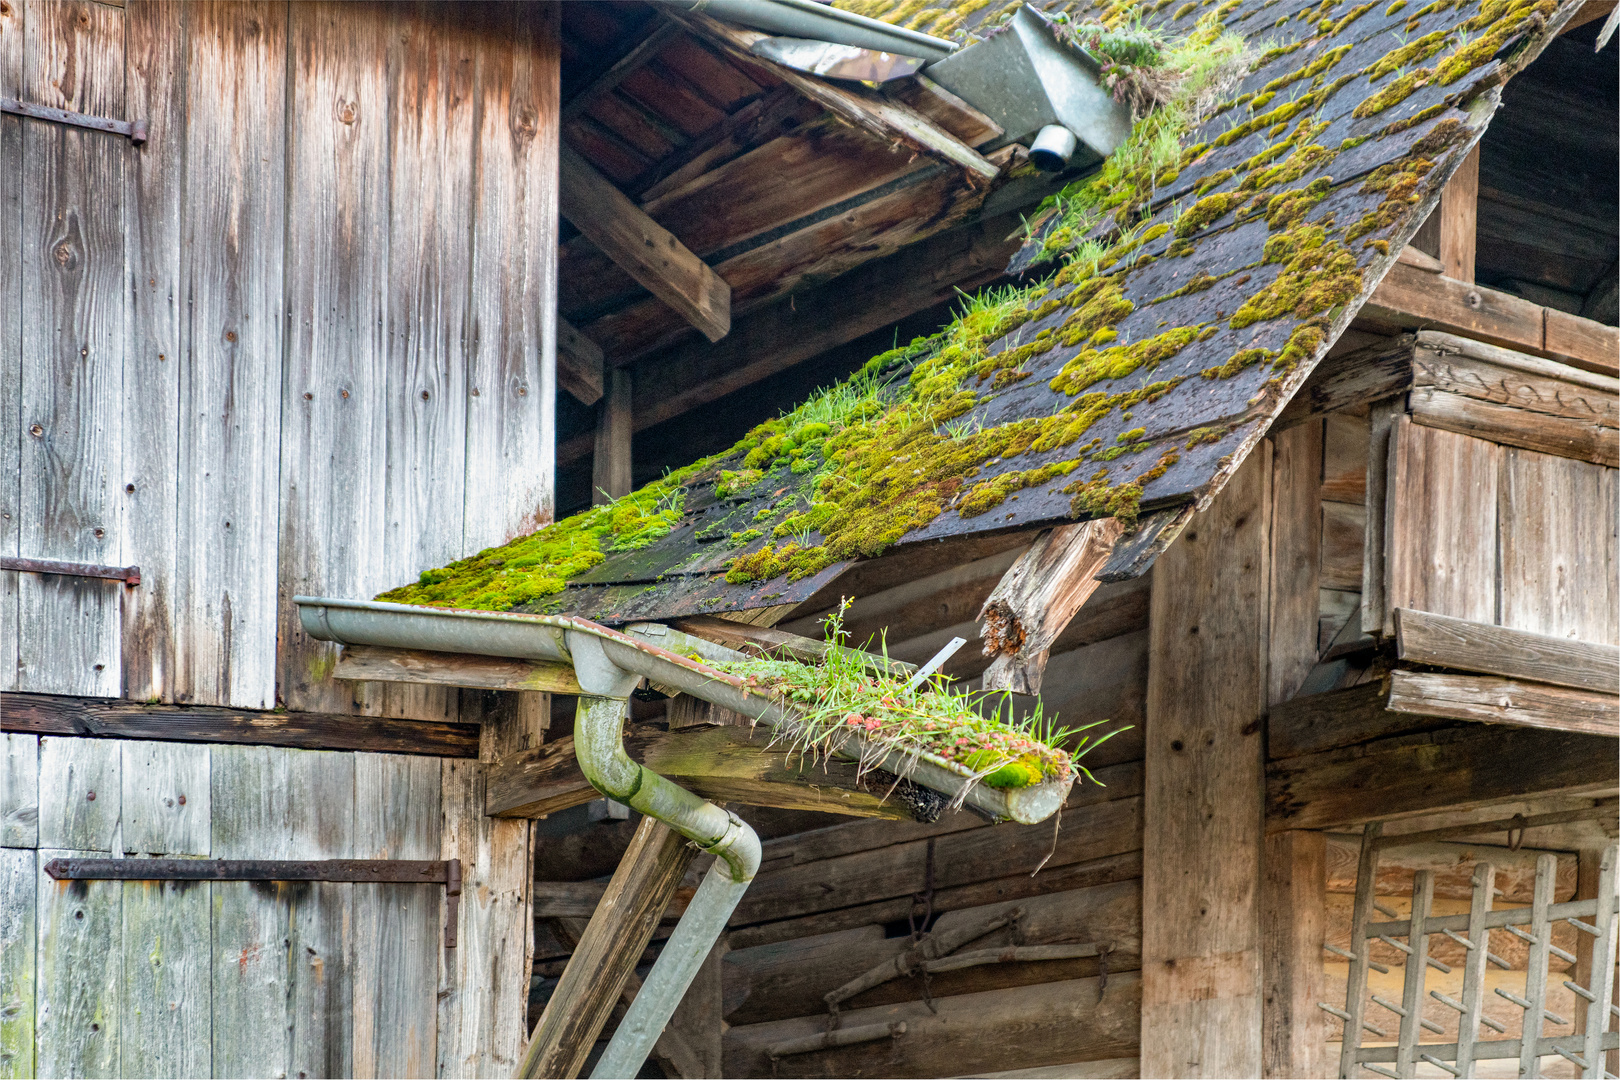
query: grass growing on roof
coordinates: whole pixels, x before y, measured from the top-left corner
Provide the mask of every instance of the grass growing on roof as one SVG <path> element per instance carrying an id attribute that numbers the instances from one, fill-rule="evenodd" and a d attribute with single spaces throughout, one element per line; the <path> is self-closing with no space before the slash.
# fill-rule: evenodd
<path id="1" fill-rule="evenodd" d="M 1058 728 L 1054 718 L 1043 715 L 1039 701 L 1028 717 L 1016 718 L 1010 695 L 990 695 L 955 689 L 947 678 L 936 674 L 916 689 L 907 689 L 907 678 L 875 674 L 858 652 L 834 647 L 821 666 L 768 657 L 710 664 L 793 709 L 799 725 L 789 738 L 795 751 L 813 754 L 841 753 L 858 757 L 861 770 L 878 767 L 889 750 L 969 772 L 973 780 L 999 788 L 1018 788 L 1067 779 L 1075 770 L 1096 781 L 1076 759 L 1125 727 L 1093 740 L 1081 733 L 1108 720 L 1079 729 Z M 842 608 L 825 622 L 826 640 L 833 646 L 846 646 L 848 635 L 842 628 Z M 997 699 L 988 713 L 983 707 L 992 697 Z"/>

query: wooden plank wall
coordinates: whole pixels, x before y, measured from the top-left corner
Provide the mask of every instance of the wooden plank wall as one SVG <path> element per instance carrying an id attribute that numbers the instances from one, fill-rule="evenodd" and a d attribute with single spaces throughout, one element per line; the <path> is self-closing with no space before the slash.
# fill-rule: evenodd
<path id="1" fill-rule="evenodd" d="M 1588 462 L 1512 447 L 1417 424 L 1402 415 L 1392 429 L 1387 520 L 1388 609 L 1402 607 L 1597 643 L 1620 644 L 1620 597 L 1612 570 L 1620 553 L 1620 470 Z"/>
<path id="2" fill-rule="evenodd" d="M 481 855 L 459 849 L 450 838 L 487 832 L 481 806 L 461 797 L 472 762 L 395 755 L 5 734 L 0 793 L 0 1077 L 43 1075 L 122 1076 L 510 1076 L 523 1043 L 526 987 L 520 973 L 460 964 L 443 947 L 444 890 L 428 886 L 313 883 L 54 882 L 43 865 L 58 856 L 248 858 L 437 858 L 459 854 L 466 872 L 455 953 L 501 954 L 510 970 L 524 963 L 529 916 L 527 837 L 501 836 Z"/>
<path id="3" fill-rule="evenodd" d="M 335 683 L 331 648 L 304 639 L 290 597 L 301 592 L 365 597 L 551 519 L 559 35 L 556 4 L 504 5 L 478 12 L 316 3 L 29 0 L 0 7 L 0 94 L 96 115 L 147 118 L 150 141 L 138 149 L 120 136 L 5 116 L 0 123 L 0 381 L 10 388 L 0 425 L 0 552 L 143 568 L 138 589 L 100 580 L 0 572 L 0 686 L 10 689 L 194 703 L 455 720 L 456 695 Z"/>

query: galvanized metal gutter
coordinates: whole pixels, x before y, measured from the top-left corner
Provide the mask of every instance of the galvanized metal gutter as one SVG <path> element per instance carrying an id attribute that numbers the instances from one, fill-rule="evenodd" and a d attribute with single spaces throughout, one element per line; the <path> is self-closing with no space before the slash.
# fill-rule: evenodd
<path id="1" fill-rule="evenodd" d="M 657 0 L 673 7 L 705 14 L 733 23 L 777 34 L 932 60 L 942 59 L 959 48 L 956 43 L 809 0 Z"/>
<path id="2" fill-rule="evenodd" d="M 672 649 L 714 660 L 737 658 L 742 654 L 657 624 L 642 624 L 623 634 L 582 618 L 473 611 L 297 596 L 303 629 L 316 639 L 354 644 L 571 663 L 582 691 L 574 736 L 576 759 L 589 782 L 602 793 L 664 823 L 717 857 L 592 1074 L 594 1078 L 635 1076 L 760 866 L 760 841 L 746 822 L 630 759 L 621 741 L 627 700 L 642 678 L 740 712 L 792 737 L 802 726 L 792 711 L 749 689 L 742 680 Z M 968 770 L 942 759 L 857 742 L 854 738 L 837 753 L 871 762 L 995 816 L 1033 823 L 1056 812 L 1073 780 L 1019 789 L 995 789 L 976 783 Z"/>
<path id="3" fill-rule="evenodd" d="M 318 639 L 346 643 L 573 663 L 583 688 L 590 673 L 573 650 L 598 648 L 612 665 L 667 688 L 683 692 L 747 716 L 791 739 L 801 728 L 797 711 L 749 688 L 742 679 L 691 658 L 692 653 L 714 660 L 740 659 L 743 654 L 655 623 L 634 624 L 621 633 L 577 616 L 548 616 L 422 607 L 370 601 L 296 597 L 305 631 Z M 1066 796 L 1073 781 L 1052 781 L 1024 788 L 993 788 L 975 781 L 975 774 L 960 764 L 926 753 L 916 755 L 852 737 L 832 753 L 847 760 L 864 760 L 996 818 L 1031 824 L 1050 818 Z"/>

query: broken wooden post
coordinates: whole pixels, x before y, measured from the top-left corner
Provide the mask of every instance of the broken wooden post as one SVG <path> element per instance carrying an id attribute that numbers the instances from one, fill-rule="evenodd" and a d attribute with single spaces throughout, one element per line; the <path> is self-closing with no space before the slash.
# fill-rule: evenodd
<path id="1" fill-rule="evenodd" d="M 647 816 L 640 825 L 534 1030 L 518 1077 L 576 1078 L 697 851 L 686 839 L 662 822 Z"/>
<path id="2" fill-rule="evenodd" d="M 1047 530 L 1009 569 L 986 600 L 979 614 L 985 655 L 995 658 L 983 676 L 983 689 L 1038 694 L 1050 647 L 1101 582 L 1095 578 L 1124 530 L 1115 518 L 1104 518 Z"/>

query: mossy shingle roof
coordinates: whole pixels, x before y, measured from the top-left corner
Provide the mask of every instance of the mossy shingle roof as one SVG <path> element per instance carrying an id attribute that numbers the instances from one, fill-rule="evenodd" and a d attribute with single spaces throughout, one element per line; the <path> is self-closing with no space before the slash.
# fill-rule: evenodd
<path id="1" fill-rule="evenodd" d="M 441 570 L 385 598 L 457 606 L 575 612 L 610 621 L 760 607 L 803 600 L 853 560 L 916 541 L 1112 514 L 1128 518 L 1159 508 L 1208 504 L 1370 295 L 1492 117 L 1504 82 L 1572 15 L 1580 0 L 1377 0 L 1245 0 L 1091 4 L 1049 4 L 1077 20 L 1142 21 L 1176 39 L 1213 17 L 1253 46 L 1252 68 L 1219 111 L 1183 137 L 1180 159 L 1123 180 L 1100 223 L 1049 213 L 1014 262 L 1031 286 L 978 307 L 950 332 L 876 359 L 855 383 L 751 434 L 734 449 L 647 487 L 614 508 L 598 509 Z M 840 7 L 965 40 L 990 28 L 1012 6 L 1002 0 L 936 6 L 911 0 L 840 0 Z M 1063 257 L 1089 239 L 1086 259 Z"/>

